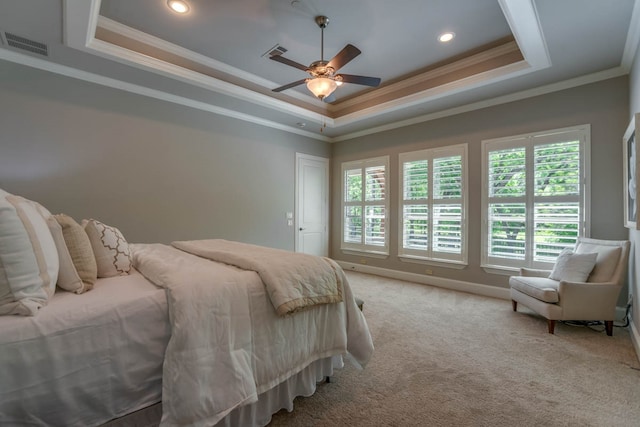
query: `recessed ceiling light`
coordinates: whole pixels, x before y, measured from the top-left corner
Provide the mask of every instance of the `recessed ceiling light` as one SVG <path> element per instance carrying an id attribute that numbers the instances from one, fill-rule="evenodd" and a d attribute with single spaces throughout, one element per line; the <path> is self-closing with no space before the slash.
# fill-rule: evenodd
<path id="1" fill-rule="evenodd" d="M 188 4 L 184 1 L 180 0 L 167 0 L 167 4 L 171 9 L 177 13 L 184 14 L 188 12 L 190 8 Z"/>
<path id="2" fill-rule="evenodd" d="M 450 41 L 455 37 L 455 33 L 451 32 L 447 32 L 440 34 L 438 37 L 438 41 L 445 43 Z"/>

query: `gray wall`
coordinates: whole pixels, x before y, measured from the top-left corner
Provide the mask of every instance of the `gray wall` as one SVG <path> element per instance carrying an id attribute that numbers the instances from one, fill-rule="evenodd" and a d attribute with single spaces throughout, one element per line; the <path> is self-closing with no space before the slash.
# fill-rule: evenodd
<path id="1" fill-rule="evenodd" d="M 622 239 L 629 233 L 622 226 L 621 134 L 628 124 L 629 92 L 626 76 L 605 81 L 330 145 L 307 138 L 5 62 L 0 63 L 0 188 L 39 201 L 54 213 L 64 212 L 78 219 L 93 217 L 120 228 L 130 242 L 168 242 L 172 240 L 217 237 L 288 249 L 294 248 L 294 229 L 286 226 L 285 212 L 294 210 L 295 152 L 332 158 L 331 255 L 336 259 L 358 263 L 361 258 L 340 252 L 340 162 L 389 154 L 391 159 L 390 186 L 392 193 L 390 233 L 391 255 L 387 260 L 369 259 L 367 265 L 422 274 L 425 266 L 400 262 L 397 257 L 397 212 L 398 152 L 467 142 L 469 146 L 470 197 L 469 202 L 469 266 L 462 270 L 433 267 L 434 276 L 507 287 L 507 276 L 487 274 L 480 267 L 480 140 L 589 123 L 592 131 L 592 237 Z"/>
<path id="2" fill-rule="evenodd" d="M 640 332 L 640 300 L 638 297 L 640 294 L 640 284 L 637 282 L 640 277 L 640 254 L 638 250 L 638 245 L 640 242 L 640 231 L 636 230 L 629 230 L 629 238 L 632 243 L 632 248 L 629 266 L 629 274 L 630 292 L 633 297 L 632 319 L 636 333 Z M 627 124 L 635 114 L 640 113 L 640 50 L 636 53 L 630 76 L 630 111 L 627 120 Z M 638 135 L 636 135 L 636 142 L 638 139 Z M 635 345 L 640 345 L 637 341 Z"/>
<path id="3" fill-rule="evenodd" d="M 0 61 L 0 188 L 40 202 L 54 213 L 64 212 L 78 220 L 91 217 L 120 228 L 130 242 L 168 242 L 181 239 L 223 238 L 294 250 L 294 227 L 287 227 L 285 212 L 294 210 L 295 152 L 329 157 L 331 148 L 328 144 L 300 136 L 101 86 L 6 62 Z"/>
<path id="4" fill-rule="evenodd" d="M 340 168 L 342 162 L 390 154 L 389 186 L 391 197 L 390 224 L 388 228 L 390 243 L 390 256 L 386 259 L 367 258 L 367 265 L 422 274 L 426 268 L 432 269 L 435 276 L 502 287 L 508 287 L 508 276 L 487 274 L 480 268 L 481 166 L 481 140 L 585 124 L 591 124 L 591 179 L 592 191 L 591 214 L 591 236 L 595 238 L 625 239 L 627 234 L 622 217 L 621 165 L 622 153 L 621 134 L 628 124 L 628 81 L 625 76 L 596 83 L 428 122 L 335 144 L 332 151 L 332 235 L 331 254 L 333 258 L 349 262 L 359 263 L 362 257 L 344 254 L 340 250 L 340 189 Z M 398 153 L 468 142 L 469 154 L 469 266 L 462 270 L 426 266 L 402 262 L 397 258 L 398 230 Z"/>

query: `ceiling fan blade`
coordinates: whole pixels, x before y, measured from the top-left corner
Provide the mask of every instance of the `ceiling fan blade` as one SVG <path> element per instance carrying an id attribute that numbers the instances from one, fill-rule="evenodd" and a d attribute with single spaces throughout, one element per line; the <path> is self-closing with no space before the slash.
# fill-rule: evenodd
<path id="1" fill-rule="evenodd" d="M 362 52 L 356 47 L 350 44 L 348 44 L 332 59 L 329 61 L 328 66 L 332 67 L 336 71 L 356 57 Z"/>
<path id="2" fill-rule="evenodd" d="M 305 83 L 307 79 L 302 79 L 277 88 L 271 90 L 275 92 L 280 92 L 285 90 L 299 85 Z"/>
<path id="3" fill-rule="evenodd" d="M 273 60 L 292 67 L 297 68 L 301 70 L 306 72 L 308 68 L 308 67 L 299 63 L 283 57 L 280 55 L 273 55 L 269 57 L 269 58 Z"/>
<path id="4" fill-rule="evenodd" d="M 347 83 L 351 83 L 368 86 L 375 87 L 379 86 L 381 82 L 381 78 L 363 76 L 346 74 L 339 74 L 343 82 Z"/>

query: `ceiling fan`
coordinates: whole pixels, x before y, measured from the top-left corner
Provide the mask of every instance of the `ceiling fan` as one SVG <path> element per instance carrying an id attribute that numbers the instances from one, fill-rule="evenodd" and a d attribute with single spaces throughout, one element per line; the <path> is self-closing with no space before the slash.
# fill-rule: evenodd
<path id="1" fill-rule="evenodd" d="M 280 92 L 293 87 L 306 83 L 308 88 L 316 97 L 327 102 L 332 101 L 329 97 L 341 83 L 351 83 L 373 87 L 377 87 L 381 82 L 380 78 L 346 74 L 335 74 L 338 70 L 352 60 L 361 53 L 360 49 L 348 43 L 335 57 L 329 61 L 325 61 L 323 53 L 324 47 L 324 30 L 327 26 L 330 20 L 325 16 L 317 16 L 315 19 L 316 24 L 321 28 L 321 59 L 310 64 L 308 67 L 299 63 L 283 57 L 279 54 L 271 55 L 270 59 L 299 69 L 308 73 L 312 77 L 299 80 L 277 88 L 273 89 L 274 92 Z"/>

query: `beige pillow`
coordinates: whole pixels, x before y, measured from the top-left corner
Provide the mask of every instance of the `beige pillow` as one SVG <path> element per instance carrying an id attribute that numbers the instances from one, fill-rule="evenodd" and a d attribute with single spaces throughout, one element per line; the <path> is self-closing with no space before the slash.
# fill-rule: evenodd
<path id="1" fill-rule="evenodd" d="M 67 215 L 63 214 L 58 214 L 53 217 L 56 223 L 60 228 L 60 234 L 63 238 L 61 242 L 65 248 L 59 248 L 60 261 L 60 276 L 58 280 L 58 286 L 66 290 L 80 294 L 92 289 L 97 279 L 97 266 L 90 240 L 83 227 L 77 223 L 74 219 Z M 53 227 L 51 232 L 56 240 L 57 234 Z"/>
<path id="2" fill-rule="evenodd" d="M 97 265 L 97 277 L 110 277 L 128 274 L 131 268 L 131 259 L 130 250 L 127 242 L 122 234 L 117 228 L 109 226 L 91 218 L 90 220 L 83 220 L 82 224 L 90 240 Z"/>
<path id="3" fill-rule="evenodd" d="M 46 305 L 49 299 L 54 292 L 59 270 L 59 261 L 56 246 L 46 221 L 51 214 L 40 204 L 0 190 L 0 315 L 36 315 L 39 309 Z"/>

